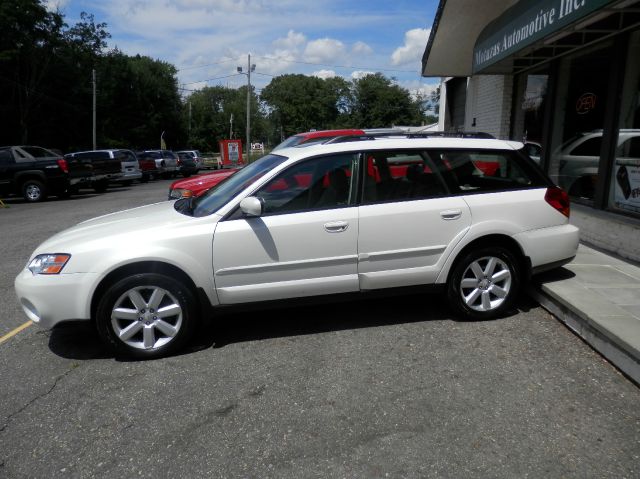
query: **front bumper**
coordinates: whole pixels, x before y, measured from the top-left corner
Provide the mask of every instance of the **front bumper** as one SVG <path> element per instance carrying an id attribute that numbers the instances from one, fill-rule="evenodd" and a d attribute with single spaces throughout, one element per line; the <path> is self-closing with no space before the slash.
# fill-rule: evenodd
<path id="1" fill-rule="evenodd" d="M 97 273 L 81 273 L 50 275 L 33 275 L 26 267 L 16 278 L 14 283 L 16 294 L 25 314 L 30 320 L 44 328 L 49 329 L 61 322 L 72 320 L 90 320 L 91 291 L 97 278 Z"/>

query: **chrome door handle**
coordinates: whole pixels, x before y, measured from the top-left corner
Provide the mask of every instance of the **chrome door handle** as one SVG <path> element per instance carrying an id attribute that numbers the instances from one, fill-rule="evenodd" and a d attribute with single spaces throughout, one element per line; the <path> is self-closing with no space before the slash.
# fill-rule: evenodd
<path id="1" fill-rule="evenodd" d="M 460 210 L 448 210 L 440 212 L 442 219 L 447 220 L 454 220 L 459 219 L 462 215 L 462 211 Z"/>
<path id="2" fill-rule="evenodd" d="M 327 232 L 332 233 L 337 233 L 346 231 L 348 227 L 348 222 L 344 221 L 338 221 L 334 222 L 325 223 L 324 228 Z"/>

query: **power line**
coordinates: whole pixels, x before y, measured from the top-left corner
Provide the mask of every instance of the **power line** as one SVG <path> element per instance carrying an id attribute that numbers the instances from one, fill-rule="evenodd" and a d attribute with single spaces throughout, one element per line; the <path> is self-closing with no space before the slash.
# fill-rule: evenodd
<path id="1" fill-rule="evenodd" d="M 184 71 L 189 70 L 206 67 L 209 66 L 218 65 L 232 62 L 237 61 L 234 59 L 229 59 L 231 60 L 227 60 L 211 63 L 186 67 L 178 69 L 177 71 Z"/>
<path id="2" fill-rule="evenodd" d="M 233 77 L 238 76 L 241 74 L 239 73 L 235 73 L 237 74 L 232 74 L 230 75 L 213 78 L 204 80 L 196 81 L 192 82 L 182 83 L 184 85 L 190 85 L 204 82 L 213 81 L 221 79 Z"/>
<path id="3" fill-rule="evenodd" d="M 393 69 L 373 67 L 359 66 L 332 65 L 318 63 L 306 62 L 302 61 L 288 60 L 283 58 L 273 57 L 264 57 L 255 55 L 257 56 L 255 57 L 270 60 L 281 61 L 283 62 L 301 64 L 315 66 L 321 66 L 331 68 L 357 69 L 368 70 L 383 71 L 403 73 L 418 73 L 418 70 L 407 70 Z"/>

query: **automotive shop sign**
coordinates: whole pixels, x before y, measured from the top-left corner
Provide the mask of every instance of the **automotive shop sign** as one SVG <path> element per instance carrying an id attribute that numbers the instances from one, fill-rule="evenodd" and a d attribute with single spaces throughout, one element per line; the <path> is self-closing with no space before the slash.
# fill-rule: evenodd
<path id="1" fill-rule="evenodd" d="M 478 73 L 493 64 L 576 21 L 612 2 L 612 0 L 545 0 L 541 1 L 521 1 L 506 11 L 483 30 L 476 41 L 473 56 L 473 74 Z"/>

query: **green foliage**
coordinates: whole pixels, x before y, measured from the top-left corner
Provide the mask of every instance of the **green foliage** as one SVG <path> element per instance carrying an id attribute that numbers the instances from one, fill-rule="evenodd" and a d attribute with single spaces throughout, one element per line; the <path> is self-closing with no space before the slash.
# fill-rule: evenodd
<path id="1" fill-rule="evenodd" d="M 96 23 L 93 14 L 82 13 L 78 23 L 69 27 L 60 12 L 50 12 L 44 6 L 43 0 L 0 0 L 0 144 L 28 143 L 70 151 L 92 148 L 92 71 L 96 70 L 97 90 L 97 147 L 159 148 L 162 132 L 169 148 L 197 148 L 203 151 L 218 151 L 218 141 L 228 137 L 246 139 L 246 114 L 247 86 L 235 89 L 218 86 L 204 88 L 181 99 L 176 78 L 177 71 L 173 65 L 143 56 L 128 56 L 117 50 L 108 51 L 106 42 L 110 37 L 105 23 Z M 381 74 L 373 74 L 351 81 L 338 77 L 325 79 L 297 74 L 287 74 L 275 78 L 262 91 L 259 97 L 253 89 L 250 93 L 251 113 L 251 139 L 273 146 L 292 134 L 317 129 L 388 127 L 394 125 L 419 125 L 433 120 L 426 113 L 437 101 L 436 95 L 429 98 L 415 97 Z"/>

